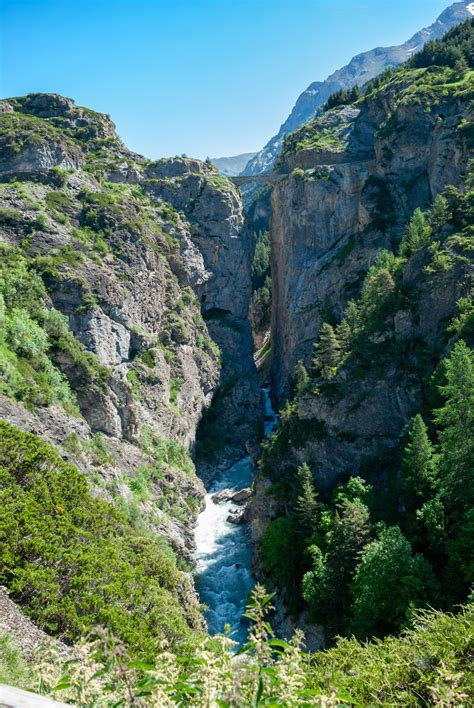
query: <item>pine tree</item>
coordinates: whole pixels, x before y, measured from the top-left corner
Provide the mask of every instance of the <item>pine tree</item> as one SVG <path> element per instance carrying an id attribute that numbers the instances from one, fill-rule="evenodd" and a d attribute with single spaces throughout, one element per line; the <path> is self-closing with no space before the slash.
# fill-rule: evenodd
<path id="1" fill-rule="evenodd" d="M 302 361 L 300 359 L 295 368 L 295 389 L 298 396 L 302 395 L 307 391 L 309 383 L 309 376 L 307 371 Z"/>
<path id="2" fill-rule="evenodd" d="M 340 343 L 342 352 L 347 353 L 350 351 L 352 343 L 357 333 L 358 328 L 360 324 L 360 315 L 359 310 L 355 301 L 351 300 L 348 304 L 341 322 L 337 329 L 337 337 Z"/>
<path id="3" fill-rule="evenodd" d="M 444 195 L 438 195 L 435 200 L 431 211 L 430 220 L 430 225 L 434 231 L 438 230 L 448 222 L 452 215 L 450 210 L 448 201 Z"/>
<path id="4" fill-rule="evenodd" d="M 320 332 L 319 338 L 314 348 L 314 353 L 312 362 L 314 369 L 327 379 L 331 378 L 334 374 L 341 357 L 341 346 L 332 326 L 327 323 L 323 323 Z"/>
<path id="5" fill-rule="evenodd" d="M 402 465 L 403 475 L 403 489 L 405 501 L 405 506 L 410 512 L 418 509 L 431 498 L 434 492 L 436 481 L 436 461 L 433 446 L 428 436 L 427 428 L 421 416 L 417 414 L 412 420 L 408 434 L 408 442 L 405 449 Z"/>
<path id="6" fill-rule="evenodd" d="M 345 498 L 339 506 L 332 522 L 327 551 L 325 557 L 316 545 L 309 548 L 312 558 L 312 569 L 303 577 L 303 596 L 310 606 L 313 614 L 317 620 L 324 621 L 326 630 L 331 637 L 342 631 L 346 625 L 350 604 L 350 585 L 364 547 L 369 542 L 371 529 L 369 509 L 358 499 L 351 501 Z"/>
<path id="7" fill-rule="evenodd" d="M 438 388 L 445 399 L 445 404 L 434 413 L 435 422 L 442 427 L 438 434 L 440 445 L 440 462 L 441 484 L 450 509 L 459 512 L 470 507 L 474 502 L 474 354 L 464 341 L 460 340 L 455 345 L 449 357 L 445 362 L 445 371 L 446 383 Z"/>
<path id="8" fill-rule="evenodd" d="M 297 498 L 295 507 L 296 513 L 301 525 L 301 531 L 306 535 L 310 535 L 314 532 L 317 522 L 317 513 L 318 507 L 317 494 L 314 487 L 311 469 L 307 463 L 303 463 L 298 469 L 297 474 L 300 492 Z"/>
<path id="9" fill-rule="evenodd" d="M 415 253 L 422 248 L 430 243 L 431 228 L 427 222 L 424 214 L 418 207 L 414 213 L 410 222 L 406 233 L 400 245 L 400 254 L 407 257 Z"/>

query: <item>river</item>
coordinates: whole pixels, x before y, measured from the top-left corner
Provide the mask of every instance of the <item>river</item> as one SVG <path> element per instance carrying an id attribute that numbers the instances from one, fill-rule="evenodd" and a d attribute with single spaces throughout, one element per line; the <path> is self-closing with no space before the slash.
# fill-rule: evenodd
<path id="1" fill-rule="evenodd" d="M 234 639 L 240 643 L 245 642 L 247 631 L 245 624 L 240 621 L 245 610 L 249 594 L 255 583 L 252 573 L 252 544 L 246 524 L 234 524 L 227 521 L 230 512 L 238 508 L 234 502 L 215 503 L 212 498 L 217 492 L 227 488 L 238 490 L 251 486 L 255 471 L 250 456 L 247 456 L 220 474 L 207 491 L 205 498 L 205 508 L 199 516 L 195 532 L 196 550 L 196 583 L 201 601 L 207 608 L 204 613 L 210 635 L 223 631 L 226 624 L 230 625 Z M 277 418 L 272 408 L 268 389 L 263 389 L 265 400 L 265 436 L 271 434 L 276 426 Z"/>

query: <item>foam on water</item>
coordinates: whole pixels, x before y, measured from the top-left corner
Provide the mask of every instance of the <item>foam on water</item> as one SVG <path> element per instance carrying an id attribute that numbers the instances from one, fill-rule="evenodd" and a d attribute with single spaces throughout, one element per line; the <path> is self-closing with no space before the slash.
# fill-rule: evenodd
<path id="1" fill-rule="evenodd" d="M 255 582 L 251 572 L 252 560 L 252 545 L 246 525 L 235 525 L 226 520 L 231 510 L 235 510 L 237 506 L 232 500 L 221 504 L 213 503 L 212 497 L 215 493 L 225 488 L 242 489 L 250 485 L 255 472 L 250 457 L 246 456 L 219 476 L 214 482 L 205 497 L 205 508 L 199 516 L 195 532 L 196 550 L 196 582 L 201 601 L 208 607 L 205 614 L 210 635 L 223 631 L 226 624 L 230 625 L 236 641 L 245 642 L 247 630 L 241 619 L 247 603 L 249 593 Z M 269 435 L 275 428 L 277 419 L 272 409 L 268 389 L 263 389 L 265 396 L 265 435 Z"/>

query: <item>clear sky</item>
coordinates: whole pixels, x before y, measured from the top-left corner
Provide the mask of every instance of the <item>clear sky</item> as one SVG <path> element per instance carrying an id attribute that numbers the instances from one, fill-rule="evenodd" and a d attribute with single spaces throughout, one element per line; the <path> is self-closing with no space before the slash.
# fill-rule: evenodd
<path id="1" fill-rule="evenodd" d="M 74 98 L 77 103 L 111 115 L 125 144 L 151 158 L 184 153 L 202 158 L 232 155 L 260 149 L 279 128 L 301 92 L 313 81 L 322 79 L 349 61 L 354 54 L 382 45 L 400 44 L 422 27 L 432 23 L 450 0 L 0 0 L 0 95 L 4 97 L 42 91 L 60 93 Z"/>

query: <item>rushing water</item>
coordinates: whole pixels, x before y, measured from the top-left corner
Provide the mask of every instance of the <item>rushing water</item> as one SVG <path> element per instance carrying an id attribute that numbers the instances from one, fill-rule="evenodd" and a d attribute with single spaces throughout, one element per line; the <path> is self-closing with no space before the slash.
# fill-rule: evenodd
<path id="1" fill-rule="evenodd" d="M 249 593 L 253 587 L 254 581 L 251 570 L 252 560 L 252 545 L 246 524 L 235 525 L 227 521 L 228 513 L 238 508 L 234 501 L 229 501 L 218 504 L 211 499 L 215 493 L 228 487 L 237 490 L 250 486 L 255 472 L 249 455 L 219 475 L 208 491 L 205 498 L 205 508 L 199 516 L 195 533 L 197 569 L 196 582 L 201 601 L 207 606 L 205 614 L 210 635 L 223 631 L 226 624 L 230 625 L 236 641 L 245 642 L 247 628 L 240 621 L 246 606 Z M 263 389 L 265 397 L 265 435 L 269 435 L 275 428 L 277 419 L 271 405 L 268 389 Z"/>

